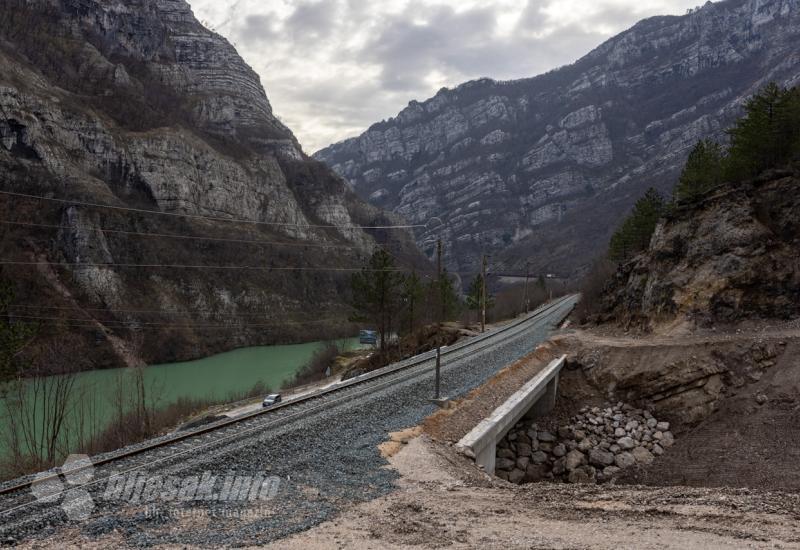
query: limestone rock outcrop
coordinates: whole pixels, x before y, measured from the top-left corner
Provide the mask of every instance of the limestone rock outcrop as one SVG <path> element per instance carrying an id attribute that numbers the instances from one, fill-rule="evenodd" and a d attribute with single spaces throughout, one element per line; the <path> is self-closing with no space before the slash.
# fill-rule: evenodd
<path id="1" fill-rule="evenodd" d="M 726 0 L 707 4 L 682 17 L 652 17 L 613 38 L 573 64 L 531 79 L 501 82 L 485 78 L 441 91 L 425 102 L 414 101 L 394 118 L 375 124 L 362 135 L 327 147 L 314 155 L 347 179 L 359 195 L 414 222 L 425 223 L 434 216 L 444 221 L 416 234 L 418 243 L 432 257 L 436 237 L 445 237 L 448 269 L 478 272 L 481 253 L 490 252 L 499 271 L 523 273 L 529 259 L 535 272 L 571 276 L 604 250 L 610 235 L 636 199 L 650 186 L 670 190 L 690 150 L 699 138 L 725 139 L 725 130 L 740 113 L 742 102 L 770 80 L 788 86 L 800 83 L 800 2 L 796 0 Z"/>
<path id="2" fill-rule="evenodd" d="M 678 317 L 685 317 L 701 326 L 735 322 L 750 318 L 789 319 L 800 317 L 800 199 L 797 192 L 800 187 L 800 168 L 767 172 L 755 181 L 723 186 L 709 193 L 698 203 L 678 205 L 658 225 L 648 250 L 633 260 L 621 266 L 608 288 L 603 319 L 648 329 L 653 323 Z"/>
<path id="3" fill-rule="evenodd" d="M 181 360 L 246 345 L 305 340 L 346 331 L 348 273 L 323 269 L 359 267 L 379 241 L 394 243 L 395 253 L 416 257 L 410 236 L 392 231 L 363 230 L 361 226 L 396 224 L 397 219 L 358 199 L 341 178 L 305 154 L 290 130 L 277 119 L 257 76 L 227 40 L 199 24 L 186 0 L 1 0 L 0 5 L 0 190 L 18 195 L 0 195 L 0 217 L 4 221 L 1 260 L 29 262 L 35 266 L 5 265 L 2 275 L 17 287 L 16 320 L 40 320 L 45 336 L 77 338 L 98 367 L 117 365 L 121 362 Z M 293 267 L 312 267 L 321 271 L 281 271 Z M 52 199 L 22 198 L 19 193 Z"/>

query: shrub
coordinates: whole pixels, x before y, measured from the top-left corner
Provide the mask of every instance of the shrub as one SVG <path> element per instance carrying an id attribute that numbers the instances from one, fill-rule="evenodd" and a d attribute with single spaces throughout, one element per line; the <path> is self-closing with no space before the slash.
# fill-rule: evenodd
<path id="1" fill-rule="evenodd" d="M 308 364 L 298 371 L 290 381 L 284 384 L 283 388 L 289 388 L 308 384 L 319 381 L 325 378 L 326 371 L 328 367 L 332 367 L 336 359 L 341 353 L 339 346 L 334 342 L 329 341 L 324 344 L 322 348 L 315 352 Z"/>
<path id="2" fill-rule="evenodd" d="M 636 204 L 631 214 L 612 237 L 609 250 L 609 258 L 614 261 L 625 261 L 643 250 L 647 249 L 659 219 L 665 213 L 665 202 L 662 196 L 654 189 L 650 188 Z"/>
<path id="3" fill-rule="evenodd" d="M 594 262 L 589 271 L 581 282 L 580 290 L 582 297 L 575 310 L 575 315 L 579 323 L 583 324 L 589 322 L 604 310 L 603 301 L 608 285 L 616 271 L 616 264 L 606 259 L 599 259 Z"/>
<path id="4" fill-rule="evenodd" d="M 723 161 L 725 157 L 722 147 L 716 142 L 709 140 L 703 140 L 698 143 L 690 154 L 673 193 L 674 201 L 692 201 L 710 189 L 722 183 L 723 179 Z"/>

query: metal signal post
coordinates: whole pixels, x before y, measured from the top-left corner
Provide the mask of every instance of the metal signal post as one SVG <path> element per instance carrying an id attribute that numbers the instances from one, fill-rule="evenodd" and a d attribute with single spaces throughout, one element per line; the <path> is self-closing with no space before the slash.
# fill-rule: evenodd
<path id="1" fill-rule="evenodd" d="M 487 264 L 487 257 L 484 253 L 482 260 L 481 291 L 481 333 L 485 332 L 486 318 L 487 292 L 486 278 Z"/>
<path id="2" fill-rule="evenodd" d="M 526 264 L 526 271 L 525 282 L 523 303 L 526 315 L 529 313 L 529 308 L 528 289 L 530 273 L 530 260 Z"/>

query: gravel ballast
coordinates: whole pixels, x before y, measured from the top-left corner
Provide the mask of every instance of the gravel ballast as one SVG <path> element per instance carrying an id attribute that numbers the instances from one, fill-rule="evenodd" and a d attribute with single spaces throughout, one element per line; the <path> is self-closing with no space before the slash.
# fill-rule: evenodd
<path id="1" fill-rule="evenodd" d="M 220 509 L 235 507 L 231 504 L 197 503 L 144 506 L 124 506 L 117 502 L 103 502 L 101 489 L 92 492 L 97 508 L 89 521 L 69 524 L 61 517 L 43 519 L 41 524 L 32 519 L 25 528 L 9 531 L 5 525 L 0 531 L 2 538 L 13 537 L 17 540 L 52 536 L 63 526 L 80 529 L 81 537 L 89 538 L 112 534 L 119 536 L 129 545 L 145 547 L 159 544 L 194 545 L 213 547 L 258 544 L 276 540 L 329 519 L 345 507 L 385 495 L 395 489 L 396 472 L 390 469 L 377 448 L 389 434 L 418 424 L 437 409 L 431 402 L 433 387 L 432 373 L 418 377 L 289 422 L 284 426 L 219 449 L 190 456 L 156 472 L 161 475 L 199 476 L 206 472 L 222 476 L 230 474 L 277 476 L 281 481 L 276 497 L 258 507 L 257 513 L 247 519 L 221 517 Z M 569 300 L 519 334 L 444 366 L 442 374 L 442 393 L 449 397 L 461 396 L 481 384 L 498 371 L 530 352 L 548 337 L 553 329 L 573 307 L 575 301 Z M 203 510 L 209 517 L 184 528 L 185 521 L 174 517 L 175 508 L 183 510 Z M 253 507 L 252 503 L 243 503 L 238 508 Z"/>

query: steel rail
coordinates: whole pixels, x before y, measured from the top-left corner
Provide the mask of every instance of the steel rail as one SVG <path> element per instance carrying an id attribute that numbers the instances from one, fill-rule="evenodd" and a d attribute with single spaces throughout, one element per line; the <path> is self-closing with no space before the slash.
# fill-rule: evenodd
<path id="1" fill-rule="evenodd" d="M 258 418 L 264 417 L 326 397 L 338 392 L 385 378 L 382 384 L 366 387 L 370 392 L 385 389 L 398 382 L 426 373 L 428 368 L 419 373 L 409 371 L 432 360 L 435 356 L 435 351 L 430 351 L 304 396 L 266 409 L 256 411 L 204 426 L 195 430 L 181 433 L 130 449 L 124 449 L 93 459 L 90 466 L 74 469 L 75 473 L 85 468 L 102 466 L 193 439 Z M 318 406 L 304 409 L 290 415 L 281 417 L 272 423 L 262 424 L 225 436 L 218 440 L 198 444 L 188 449 L 180 449 L 176 452 L 114 474 L 121 475 L 135 471 L 209 447 L 216 446 L 261 430 L 303 417 L 332 405 L 363 396 L 367 392 L 354 392 L 333 400 L 326 400 Z M 443 357 L 453 356 L 465 348 L 470 348 L 467 353 L 453 359 L 460 359 L 467 355 L 503 341 L 518 334 L 522 330 L 514 330 L 543 316 L 567 302 L 573 296 L 568 296 L 541 307 L 526 317 L 495 330 L 448 347 L 442 353 Z M 33 483 L 43 483 L 60 479 L 60 472 L 56 471 L 49 475 L 37 477 L 0 489 L 0 497 L 30 488 Z M 34 501 L 0 511 L 0 516 L 37 503 Z M 79 487 L 90 487 L 111 478 L 106 476 L 83 484 Z M 390 376 L 399 372 L 403 375 L 396 377 Z M 57 496 L 60 492 L 55 492 L 50 496 Z M 492 340 L 487 344 L 482 346 L 487 340 Z"/>

